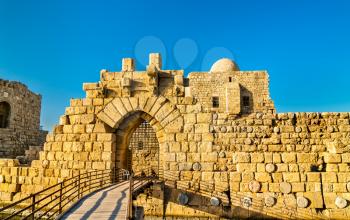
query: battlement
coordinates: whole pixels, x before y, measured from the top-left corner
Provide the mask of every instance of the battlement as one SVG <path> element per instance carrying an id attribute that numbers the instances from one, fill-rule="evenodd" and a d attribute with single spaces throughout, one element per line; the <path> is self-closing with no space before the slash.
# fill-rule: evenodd
<path id="1" fill-rule="evenodd" d="M 41 100 L 41 95 L 33 92 L 29 90 L 27 86 L 24 84 L 20 82 L 16 81 L 5 80 L 0 78 L 0 87 L 5 88 L 5 87 L 13 89 L 19 91 L 29 93 L 35 96 L 38 96 Z"/>
<path id="2" fill-rule="evenodd" d="M 173 97 L 192 97 L 201 103 L 205 111 L 224 112 L 237 115 L 248 114 L 255 112 L 275 112 L 274 106 L 269 94 L 269 86 L 268 73 L 265 71 L 241 71 L 236 63 L 228 59 L 222 59 L 213 64 L 212 68 L 207 72 L 190 72 L 188 78 L 185 77 L 183 70 L 162 70 L 162 59 L 160 54 L 154 53 L 149 55 L 149 64 L 145 71 L 136 71 L 135 62 L 132 58 L 124 58 L 122 61 L 122 68 L 120 72 L 111 72 L 104 69 L 100 71 L 100 82 L 96 83 L 87 83 L 83 85 L 83 89 L 87 92 L 87 97 L 116 97 L 133 97 L 162 95 L 170 99 Z"/>

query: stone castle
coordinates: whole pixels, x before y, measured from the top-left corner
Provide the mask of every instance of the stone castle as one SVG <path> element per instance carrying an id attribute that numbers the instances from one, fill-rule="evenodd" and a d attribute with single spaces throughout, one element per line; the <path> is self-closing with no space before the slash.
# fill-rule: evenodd
<path id="1" fill-rule="evenodd" d="M 7 81 L 0 79 L 0 158 L 13 158 L 20 155 L 24 155 L 26 150 L 31 146 L 42 146 L 45 141 L 46 132 L 40 129 L 41 96 L 29 91 L 26 86 L 18 82 Z"/>
<path id="2" fill-rule="evenodd" d="M 95 83 L 86 83 L 82 86 L 87 96 L 81 99 L 71 99 L 70 104 L 51 133 L 47 135 L 46 142 L 38 160 L 33 161 L 31 167 L 20 167 L 15 160 L 0 160 L 0 201 L 14 201 L 47 187 L 80 172 L 110 169 L 115 167 L 128 169 L 135 173 L 150 168 L 165 180 L 166 184 L 191 196 L 200 195 L 210 200 L 197 200 L 190 197 L 188 201 L 181 204 L 169 203 L 165 212 L 168 216 L 210 217 L 246 217 L 246 211 L 257 213 L 276 218 L 297 218 L 302 219 L 325 218 L 350 218 L 350 136 L 349 113 L 276 113 L 274 106 L 269 94 L 269 80 L 267 71 L 240 71 L 236 63 L 228 59 L 221 59 L 214 64 L 209 72 L 191 72 L 186 79 L 182 70 L 162 70 L 161 54 L 151 54 L 146 71 L 136 71 L 134 60 L 129 58 L 123 59 L 121 72 L 113 72 L 105 70 L 100 71 L 100 81 Z M 146 215 L 160 216 L 162 212 L 161 199 L 153 197 L 148 194 L 141 194 L 134 200 L 134 205 L 143 207 Z M 215 209 L 217 214 L 211 213 Z"/>

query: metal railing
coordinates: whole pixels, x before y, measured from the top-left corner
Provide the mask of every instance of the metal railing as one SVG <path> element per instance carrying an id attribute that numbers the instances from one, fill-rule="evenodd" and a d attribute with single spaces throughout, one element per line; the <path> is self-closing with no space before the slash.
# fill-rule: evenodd
<path id="1" fill-rule="evenodd" d="M 134 192 L 139 190 L 154 180 L 159 180 L 159 171 L 158 169 L 158 174 L 153 170 L 156 170 L 152 167 L 149 167 L 149 168 L 141 170 L 140 172 L 131 174 L 129 180 L 129 197 L 127 209 L 127 219 L 131 219 L 132 217 L 132 201 L 133 201 L 132 197 Z"/>
<path id="2" fill-rule="evenodd" d="M 92 192 L 115 183 L 127 180 L 129 174 L 126 170 L 120 169 L 115 169 L 111 170 L 106 170 L 92 171 L 80 174 L 64 180 L 63 181 L 15 202 L 0 209 L 1 218 L 4 220 L 13 219 L 52 219 L 63 212 L 63 210 L 77 201 L 82 197 Z"/>

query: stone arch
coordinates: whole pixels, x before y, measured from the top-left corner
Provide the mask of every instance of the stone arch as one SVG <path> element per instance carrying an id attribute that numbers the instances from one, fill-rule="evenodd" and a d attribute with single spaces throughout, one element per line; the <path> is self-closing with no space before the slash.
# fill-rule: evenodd
<path id="1" fill-rule="evenodd" d="M 183 128 L 183 118 L 178 109 L 167 99 L 161 96 L 157 97 L 139 97 L 115 98 L 105 106 L 103 110 L 98 113 L 97 117 L 106 124 L 115 129 L 116 139 L 116 152 L 115 163 L 116 167 L 125 168 L 127 167 L 127 150 L 131 134 L 135 131 L 138 126 L 145 120 L 151 125 L 155 132 L 159 143 L 159 164 L 160 170 L 163 170 L 164 152 L 166 151 L 167 145 L 165 141 L 168 134 L 173 134 L 177 132 L 181 132 Z"/>
<path id="2" fill-rule="evenodd" d="M 117 128 L 121 124 L 124 119 L 130 116 L 136 112 L 143 112 L 148 114 L 151 118 L 156 120 L 163 129 L 167 132 L 181 132 L 183 128 L 183 119 L 179 110 L 169 100 L 162 96 L 156 97 L 135 97 L 119 98 L 115 98 L 104 107 L 104 109 L 97 114 L 97 117 L 112 128 Z"/>
<path id="3" fill-rule="evenodd" d="M 11 107 L 9 103 L 4 101 L 0 102 L 0 128 L 8 128 L 10 123 Z"/>

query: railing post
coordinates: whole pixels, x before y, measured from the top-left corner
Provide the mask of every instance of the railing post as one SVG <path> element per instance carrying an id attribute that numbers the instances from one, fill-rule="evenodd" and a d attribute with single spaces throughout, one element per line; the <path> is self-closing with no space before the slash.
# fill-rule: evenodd
<path id="1" fill-rule="evenodd" d="M 116 167 L 114 167 L 112 173 L 112 183 L 116 183 L 117 181 L 117 174 L 116 169 L 117 171 Z"/>
<path id="2" fill-rule="evenodd" d="M 63 213 L 62 212 L 62 201 L 63 187 L 63 180 L 60 184 L 60 188 L 59 203 L 59 214 Z"/>
<path id="3" fill-rule="evenodd" d="M 32 197 L 32 203 L 31 210 L 32 214 L 31 215 L 31 219 L 34 220 L 35 218 L 34 219 L 35 211 L 35 194 L 33 194 Z"/>
<path id="4" fill-rule="evenodd" d="M 129 194 L 128 209 L 127 217 L 128 219 L 132 219 L 132 202 L 133 186 L 133 175 L 132 173 L 129 177 Z"/>
<path id="5" fill-rule="evenodd" d="M 92 179 L 91 175 L 92 177 L 91 172 L 88 173 L 89 184 L 88 189 L 89 187 L 89 193 L 91 190 L 91 177 Z"/>
<path id="6" fill-rule="evenodd" d="M 101 171 L 100 182 L 100 188 L 102 188 L 103 184 L 103 171 Z"/>
<path id="7" fill-rule="evenodd" d="M 80 184 L 81 186 L 81 179 L 80 172 L 79 170 L 78 181 L 78 199 L 80 199 L 80 194 L 81 188 Z"/>

